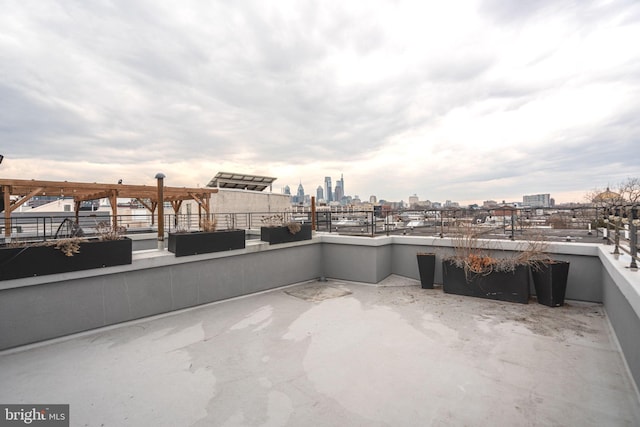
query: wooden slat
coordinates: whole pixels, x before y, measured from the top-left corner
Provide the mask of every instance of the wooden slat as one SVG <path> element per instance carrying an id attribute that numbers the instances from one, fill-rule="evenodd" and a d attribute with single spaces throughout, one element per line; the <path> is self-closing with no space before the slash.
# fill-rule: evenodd
<path id="1" fill-rule="evenodd" d="M 117 191 L 119 198 L 128 198 L 157 200 L 157 186 L 92 183 L 61 181 L 0 179 L 0 185 L 11 188 L 11 195 L 23 197 L 30 195 L 27 200 L 37 194 L 43 194 L 72 196 L 75 201 L 85 201 L 103 198 L 108 198 L 112 191 Z M 204 198 L 208 195 L 218 192 L 218 189 L 178 187 L 164 187 L 163 195 L 164 201 L 190 200 L 193 194 L 199 195 L 199 198 Z"/>

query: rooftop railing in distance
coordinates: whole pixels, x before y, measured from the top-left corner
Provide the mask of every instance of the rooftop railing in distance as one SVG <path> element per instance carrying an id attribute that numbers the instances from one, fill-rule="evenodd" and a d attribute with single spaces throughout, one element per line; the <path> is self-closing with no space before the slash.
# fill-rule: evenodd
<path id="1" fill-rule="evenodd" d="M 439 237 L 451 237 L 464 234 L 471 225 L 479 238 L 523 240 L 542 238 L 551 241 L 569 241 L 611 244 L 618 253 L 622 251 L 632 256 L 632 269 L 637 263 L 638 205 L 620 205 L 604 207 L 519 208 L 507 206 L 492 208 L 459 208 L 386 210 L 382 209 L 359 210 L 352 208 L 317 209 L 314 219 L 310 209 L 298 207 L 289 211 L 279 212 L 251 212 L 217 213 L 207 215 L 189 214 L 164 214 L 165 232 L 202 230 L 204 220 L 215 221 L 217 230 L 246 229 L 258 230 L 263 226 L 282 224 L 292 221 L 309 223 L 315 220 L 315 231 L 360 236 L 395 235 L 423 235 Z M 16 215 L 11 217 L 11 240 L 38 241 L 75 236 L 80 229 L 85 237 L 99 236 L 98 225 L 102 223 L 113 224 L 113 219 L 108 212 L 93 211 L 89 213 L 81 212 L 77 218 L 72 214 L 67 215 L 60 213 L 46 216 L 26 215 Z M 157 215 L 147 214 L 117 215 L 117 224 L 125 234 L 144 233 L 157 233 Z M 4 236 L 4 226 L 0 231 Z"/>

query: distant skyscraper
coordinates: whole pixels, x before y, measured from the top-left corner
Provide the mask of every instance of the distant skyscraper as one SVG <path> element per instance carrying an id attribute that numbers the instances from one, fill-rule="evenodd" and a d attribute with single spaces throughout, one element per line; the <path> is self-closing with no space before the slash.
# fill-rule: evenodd
<path id="1" fill-rule="evenodd" d="M 316 199 L 319 200 L 323 200 L 324 198 L 324 194 L 322 186 L 318 186 L 316 192 Z"/>
<path id="2" fill-rule="evenodd" d="M 287 195 L 291 195 L 290 188 L 287 184 L 284 188 L 283 193 Z"/>
<path id="3" fill-rule="evenodd" d="M 342 196 L 344 196 L 346 195 L 344 181 L 343 174 L 341 174 L 340 183 L 341 188 L 342 192 Z M 337 200 L 340 201 L 340 199 Z"/>
<path id="4" fill-rule="evenodd" d="M 331 177 L 325 177 L 325 189 L 326 201 L 329 202 L 333 201 L 333 195 L 332 188 Z"/>
<path id="5" fill-rule="evenodd" d="M 298 200 L 303 202 L 305 193 L 304 194 L 304 189 L 301 183 L 300 183 L 298 187 L 297 194 Z"/>
<path id="6" fill-rule="evenodd" d="M 371 195 L 369 199 L 369 202 L 373 204 L 377 203 L 377 197 L 375 195 Z"/>
<path id="7" fill-rule="evenodd" d="M 334 193 L 335 197 L 335 201 L 340 202 L 342 202 L 342 197 L 343 199 L 344 194 L 342 186 L 342 180 L 338 180 L 336 184 L 336 185 Z"/>

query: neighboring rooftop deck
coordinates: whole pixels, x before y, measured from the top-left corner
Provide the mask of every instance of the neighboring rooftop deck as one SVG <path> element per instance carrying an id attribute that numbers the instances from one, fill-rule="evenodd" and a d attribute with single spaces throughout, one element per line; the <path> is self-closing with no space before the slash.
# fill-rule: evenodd
<path id="1" fill-rule="evenodd" d="M 392 275 L 375 286 L 346 281 L 310 282 L 114 326 L 0 353 L 0 401 L 7 403 L 70 403 L 72 425 L 110 426 L 263 425 L 461 426 L 544 425 L 606 426 L 640 425 L 640 402 L 601 304 L 572 302 L 558 309 L 535 304 L 521 305 L 444 294 L 440 288 L 424 291 L 414 279 Z"/>

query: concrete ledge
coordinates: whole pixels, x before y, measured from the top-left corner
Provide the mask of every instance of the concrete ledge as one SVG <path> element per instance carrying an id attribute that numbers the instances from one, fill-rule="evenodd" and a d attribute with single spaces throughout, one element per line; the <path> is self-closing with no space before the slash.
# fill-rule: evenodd
<path id="1" fill-rule="evenodd" d="M 601 282 L 603 290 L 603 299 L 604 307 L 619 346 L 622 351 L 627 368 L 634 379 L 636 384 L 640 384 L 640 343 L 638 339 L 640 327 L 640 271 L 632 271 L 628 269 L 631 259 L 629 255 L 616 256 L 611 253 L 613 249 L 611 246 L 598 246 L 599 258 L 604 268 L 602 273 Z"/>
<path id="2" fill-rule="evenodd" d="M 271 246 L 265 242 L 253 240 L 247 241 L 245 249 L 195 255 L 187 257 L 177 257 L 166 250 L 148 249 L 133 252 L 132 264 L 57 274 L 2 281 L 0 281 L 0 290 L 53 283 L 86 278 L 99 277 L 144 269 L 162 267 L 229 257 L 236 255 L 282 249 L 319 243 L 319 239 L 313 239 L 308 241 L 287 243 Z"/>
<path id="3" fill-rule="evenodd" d="M 630 256 L 625 254 L 616 256 L 611 253 L 613 247 L 602 246 L 597 247 L 599 258 L 603 265 L 606 272 L 611 278 L 619 290 L 626 299 L 636 315 L 640 318 L 640 271 L 631 271 L 628 267 L 631 261 Z"/>

